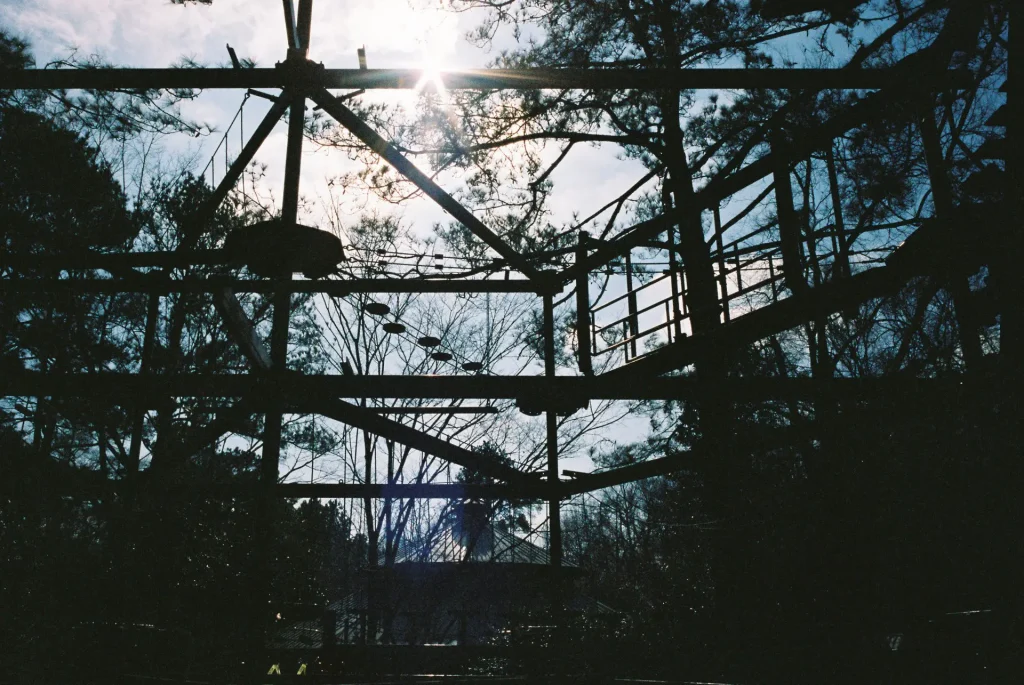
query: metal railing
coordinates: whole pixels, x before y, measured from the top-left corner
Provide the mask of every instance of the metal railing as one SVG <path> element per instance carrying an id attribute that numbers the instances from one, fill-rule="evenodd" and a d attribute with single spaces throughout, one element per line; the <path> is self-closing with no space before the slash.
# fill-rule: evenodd
<path id="1" fill-rule="evenodd" d="M 641 349 L 638 343 L 662 331 L 666 331 L 668 345 L 687 334 L 682 327 L 690 318 L 685 272 L 681 269 L 668 271 L 636 288 L 632 288 L 631 275 L 627 265 L 627 292 L 590 309 L 589 318 L 591 329 L 591 353 L 595 356 L 623 350 L 624 362 L 628 364 L 645 356 L 648 352 Z M 776 303 L 785 292 L 782 264 L 782 243 L 777 238 L 753 244 L 742 244 L 775 228 L 774 222 L 728 242 L 719 244 L 710 254 L 718 287 L 720 316 L 728 323 L 732 314 L 730 303 L 764 290 L 767 299 Z M 835 263 L 839 256 L 837 240 L 848 240 L 870 233 L 908 225 L 908 221 L 854 229 L 839 237 L 831 224 L 815 231 L 804 242 L 813 244 L 819 264 Z M 673 284 L 675 293 L 640 307 L 637 302 L 638 296 L 670 280 L 679 279 Z M 625 302 L 629 311 L 625 315 L 608 322 L 598 322 L 599 314 Z M 658 323 L 641 328 L 640 316 L 660 309 L 664 309 L 664 319 Z M 599 347 L 600 334 L 621 329 L 621 339 Z M 817 249 L 821 241 L 825 241 L 825 250 Z M 805 271 L 811 267 L 805 263 Z"/>
<path id="2" fill-rule="evenodd" d="M 244 108 L 250 96 L 248 92 L 244 94 L 242 102 L 218 143 L 207 164 L 199 175 L 205 179 L 208 171 L 210 175 L 209 180 L 211 188 L 216 188 L 218 184 L 216 160 L 223 148 L 224 162 L 221 178 L 226 174 L 231 164 L 229 145 L 230 135 L 237 121 L 238 122 L 239 146 L 237 151 L 241 152 L 245 145 L 244 132 Z"/>

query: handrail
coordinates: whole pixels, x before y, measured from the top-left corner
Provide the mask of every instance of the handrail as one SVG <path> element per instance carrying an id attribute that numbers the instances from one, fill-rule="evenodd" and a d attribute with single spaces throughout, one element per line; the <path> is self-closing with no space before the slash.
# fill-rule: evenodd
<path id="1" fill-rule="evenodd" d="M 639 315 L 661 306 L 666 302 L 672 301 L 670 297 L 658 301 L 641 309 L 636 311 L 635 314 L 630 314 L 602 327 L 596 327 L 593 333 L 597 334 L 629 319 L 636 315 Z"/>
<path id="2" fill-rule="evenodd" d="M 591 308 L 591 315 L 621 301 L 627 298 L 632 294 L 633 295 L 671 276 L 671 273 L 666 273 L 644 284 L 635 290 L 629 291 L 597 307 Z"/>

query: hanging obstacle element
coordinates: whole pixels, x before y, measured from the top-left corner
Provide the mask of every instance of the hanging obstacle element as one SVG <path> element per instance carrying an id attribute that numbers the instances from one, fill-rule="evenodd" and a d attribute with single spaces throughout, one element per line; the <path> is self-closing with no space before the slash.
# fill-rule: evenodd
<path id="1" fill-rule="evenodd" d="M 368 302 L 363 306 L 363 310 L 367 313 L 376 316 L 384 316 L 390 313 L 391 309 L 387 304 L 375 302 Z"/>
<path id="2" fill-rule="evenodd" d="M 334 272 L 338 264 L 346 259 L 341 241 L 334 235 L 326 231 L 302 225 L 283 226 L 280 220 L 274 219 L 233 231 L 224 242 L 230 261 L 246 265 L 252 273 L 264 277 L 273 277 L 295 272 L 300 272 L 309 279 L 321 278 Z"/>

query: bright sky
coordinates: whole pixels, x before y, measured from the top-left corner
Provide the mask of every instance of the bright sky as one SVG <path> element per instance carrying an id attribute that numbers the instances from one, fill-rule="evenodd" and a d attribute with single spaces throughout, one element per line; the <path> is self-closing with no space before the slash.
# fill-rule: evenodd
<path id="1" fill-rule="evenodd" d="M 120 66 L 165 67 L 186 57 L 208 66 L 228 66 L 227 43 L 242 57 L 254 60 L 258 66 L 269 67 L 284 58 L 286 44 L 281 0 L 217 0 L 211 5 L 178 6 L 159 0 L 0 0 L 0 23 L 30 41 L 39 66 L 77 50 L 80 55 L 97 55 Z M 371 68 L 389 67 L 459 69 L 485 66 L 492 56 L 469 45 L 463 37 L 481 21 L 481 14 L 442 12 L 438 3 L 427 0 L 318 0 L 314 1 L 310 58 L 333 68 L 357 68 L 357 48 L 365 44 Z M 585 216 L 634 183 L 645 171 L 637 162 L 619 159 L 614 149 L 577 146 L 552 177 L 556 188 L 553 205 L 556 220 L 568 220 L 574 212 Z M 302 219 L 317 226 L 325 223 L 316 202 L 327 194 L 326 179 L 350 167 L 344 155 L 317 150 L 307 142 L 303 160 L 302 193 L 314 206 Z M 243 97 L 241 91 L 209 91 L 184 108 L 187 115 L 222 131 L 229 123 Z M 266 142 L 256 160 L 268 164 L 267 184 L 279 201 L 283 172 L 286 128 L 282 122 Z M 430 200 L 421 199 L 403 208 L 402 215 L 422 233 L 435 222 L 449 220 Z M 200 171 L 221 137 L 217 134 L 197 139 L 182 135 L 167 148 L 172 152 L 197 151 Z M 270 104 L 253 97 L 245 109 L 247 137 Z M 351 224 L 356 222 L 362 203 L 350 208 Z M 239 139 L 233 133 L 230 158 L 238 152 Z M 494 49 L 513 47 L 508 40 L 498 39 Z M 404 94 L 391 100 L 409 102 L 409 94 Z M 216 163 L 223 170 L 223 152 Z"/>
<path id="2" fill-rule="evenodd" d="M 186 57 L 206 65 L 228 65 L 227 43 L 242 57 L 255 60 L 258 66 L 269 67 L 286 56 L 282 3 L 278 0 L 217 0 L 211 5 L 178 6 L 159 0 L 0 0 L 0 23 L 30 40 L 39 66 L 77 49 L 80 55 L 96 55 L 121 66 L 164 67 Z M 427 0 L 318 0 L 314 1 L 310 57 L 332 68 L 356 68 L 358 47 L 366 45 L 370 67 L 418 68 L 424 66 L 453 69 L 485 66 L 491 56 L 469 45 L 462 37 L 479 22 L 481 14 L 444 12 Z M 630 185 L 644 173 L 637 164 L 616 160 L 613 152 L 578 147 L 553 178 L 559 191 L 553 207 L 565 219 L 575 210 L 585 214 Z M 324 223 L 316 203 L 327 194 L 326 179 L 349 167 L 343 155 L 315 150 L 307 143 L 303 161 L 302 192 L 315 206 L 303 219 L 311 224 Z M 224 131 L 241 101 L 242 94 L 236 91 L 208 91 L 184 110 L 190 117 Z M 265 143 L 257 160 L 269 165 L 267 184 L 279 200 L 286 134 L 282 123 Z M 448 217 L 427 199 L 409 204 L 401 213 L 417 227 L 424 229 Z M 170 149 L 182 153 L 197 151 L 200 171 L 221 138 L 217 134 L 196 140 L 183 136 L 171 142 Z M 253 97 L 245 109 L 247 137 L 270 104 Z M 231 159 L 238 149 L 238 135 L 232 132 Z M 361 203 L 350 207 L 353 214 L 363 207 Z M 222 152 L 216 166 L 223 168 Z M 398 96 L 408 102 L 409 94 Z"/>
<path id="3" fill-rule="evenodd" d="M 29 40 L 39 68 L 51 60 L 66 57 L 76 50 L 80 56 L 96 55 L 118 66 L 165 67 L 185 57 L 207 66 L 229 66 L 226 44 L 230 44 L 241 58 L 253 59 L 259 67 L 270 67 L 285 57 L 286 41 L 281 0 L 217 0 L 211 5 L 176 6 L 161 0 L 0 0 L 0 25 Z M 371 68 L 480 68 L 493 57 L 469 45 L 462 37 L 481 20 L 481 14 L 440 12 L 437 3 L 426 0 L 318 0 L 314 1 L 310 57 L 332 68 L 357 68 L 357 48 L 365 44 Z M 584 216 L 624 190 L 646 172 L 637 163 L 620 161 L 613 150 L 577 146 L 552 179 L 560 191 L 554 208 L 567 220 L 575 210 Z M 316 205 L 326 194 L 327 178 L 350 167 L 343 154 L 318 151 L 307 141 L 303 161 L 302 194 Z M 243 99 L 240 91 L 207 91 L 183 110 L 190 117 L 223 132 Z M 268 164 L 267 185 L 279 202 L 283 174 L 286 126 L 281 122 L 264 145 L 256 161 Z M 172 154 L 196 153 L 199 173 L 221 138 L 219 133 L 197 139 L 182 134 L 166 146 Z M 429 200 L 421 199 L 401 209 L 405 219 L 424 232 L 435 222 L 449 218 Z M 265 100 L 250 97 L 245 110 L 246 138 L 269 107 Z M 317 209 L 301 217 L 310 224 L 324 225 Z M 238 153 L 239 140 L 237 132 L 232 132 L 230 159 Z M 218 181 L 224 164 L 222 151 L 217 157 Z M 584 464 L 565 464 L 571 468 L 588 468 L 589 460 Z M 351 223 L 356 223 L 358 207 L 353 207 Z M 498 40 L 494 48 L 512 47 Z M 409 102 L 409 94 L 400 94 L 398 99 Z"/>

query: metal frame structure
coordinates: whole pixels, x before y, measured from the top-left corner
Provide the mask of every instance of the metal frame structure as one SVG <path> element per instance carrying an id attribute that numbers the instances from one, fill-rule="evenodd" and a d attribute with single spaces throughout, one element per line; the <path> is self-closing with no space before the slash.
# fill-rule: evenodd
<path id="1" fill-rule="evenodd" d="M 283 225 L 296 224 L 305 102 L 310 99 L 500 255 L 500 263 L 522 275 L 513 279 L 464 281 L 375 279 L 298 281 L 291 278 L 252 280 L 223 277 L 171 279 L 164 272 L 142 275 L 133 268 L 225 263 L 220 251 L 196 251 L 190 244 L 168 253 L 97 254 L 39 258 L 52 266 L 109 270 L 114 279 L 1 280 L 0 294 L 149 292 L 151 306 L 146 348 L 152 347 L 154 307 L 161 295 L 184 292 L 214 292 L 231 334 L 252 366 L 252 374 L 162 377 L 144 372 L 137 375 L 57 375 L 28 372 L 0 376 L 0 393 L 6 396 L 73 395 L 132 398 L 143 406 L 164 396 L 237 397 L 244 408 L 266 412 L 260 493 L 265 502 L 274 497 L 401 497 L 443 498 L 528 496 L 546 499 L 551 512 L 551 564 L 561 565 L 559 501 L 576 494 L 675 471 L 694 458 L 694 454 L 675 455 L 565 481 L 559 480 L 556 407 L 596 399 L 674 399 L 697 397 L 713 389 L 701 379 L 660 376 L 691 364 L 710 350 L 738 346 L 899 289 L 915 272 L 895 265 L 874 269 L 796 294 L 748 314 L 727 318 L 715 332 L 677 337 L 674 343 L 608 374 L 592 375 L 589 340 L 580 344 L 582 377 L 557 377 L 555 368 L 553 296 L 575 281 L 579 310 L 590 317 L 585 285 L 589 272 L 657 237 L 675 217 L 669 214 L 637 225 L 607 243 L 581 238 L 575 266 L 563 271 L 541 270 L 517 252 L 329 92 L 328 88 L 411 89 L 422 79 L 421 71 L 328 69 L 307 59 L 313 0 L 299 0 L 297 14 L 285 0 L 288 58 L 271 69 L 147 69 L 29 70 L 0 72 L 0 89 L 280 88 L 282 92 L 215 189 L 205 215 L 210 218 L 286 111 L 289 118 L 283 202 Z M 301 376 L 285 369 L 290 295 L 312 292 L 340 295 L 362 292 L 387 293 L 536 293 L 544 302 L 545 374 L 534 377 Z M 772 174 L 918 91 L 957 88 L 967 83 L 963 72 L 944 72 L 925 79 L 915 70 L 694 69 L 683 70 L 585 69 L 481 70 L 443 74 L 446 89 L 656 89 L 731 88 L 876 89 L 874 93 L 831 120 L 792 137 L 794 141 L 742 169 L 714 179 L 694 196 L 695 206 L 675 211 L 716 210 L 720 200 Z M 294 411 L 319 413 L 501 480 L 497 485 L 278 484 L 282 413 Z M 546 407 L 547 465 L 543 473 L 525 473 L 341 399 L 309 400 L 315 397 L 345 397 L 533 399 Z M 741 401 L 775 397 L 870 396 L 959 391 L 964 380 L 883 379 L 737 379 L 717 383 L 712 391 Z M 273 326 L 269 348 L 255 336 L 235 296 L 247 292 L 273 294 Z M 1012 174 L 1019 173 L 1019 126 L 1011 126 Z M 1011 111 L 1022 113 L 1019 91 L 1010 90 Z M 1019 331 L 1019 315 L 1008 310 L 1008 327 Z M 137 463 L 140 448 L 137 429 L 130 449 Z M 269 506 L 264 506 L 263 526 L 269 526 Z M 621 383 L 626 374 L 644 383 Z M 590 332 L 590 318 L 579 329 Z M 1017 392 L 1011 380 L 1006 392 Z"/>

